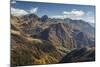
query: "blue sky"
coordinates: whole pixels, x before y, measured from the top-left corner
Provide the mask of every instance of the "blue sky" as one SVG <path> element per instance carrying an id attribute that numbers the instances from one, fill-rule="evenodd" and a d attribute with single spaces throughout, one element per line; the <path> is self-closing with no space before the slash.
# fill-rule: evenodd
<path id="1" fill-rule="evenodd" d="M 67 18 L 76 19 L 80 19 L 93 23 L 95 22 L 95 6 L 85 5 L 81 5 L 67 4 L 63 4 L 51 3 L 47 3 L 35 2 L 31 2 L 19 1 L 15 1 L 17 2 L 12 1 L 11 4 L 11 13 L 14 14 L 19 15 L 23 15 L 31 13 L 34 13 L 41 17 L 41 16 L 46 15 L 47 15 L 52 18 Z"/>

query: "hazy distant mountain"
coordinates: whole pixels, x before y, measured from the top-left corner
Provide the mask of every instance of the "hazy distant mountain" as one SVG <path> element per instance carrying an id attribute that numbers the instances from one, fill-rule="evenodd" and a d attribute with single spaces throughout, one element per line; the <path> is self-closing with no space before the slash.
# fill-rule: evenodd
<path id="1" fill-rule="evenodd" d="M 95 23 L 91 23 L 89 24 L 93 27 L 95 27 Z"/>
<path id="2" fill-rule="evenodd" d="M 95 45 L 95 43 L 94 39 L 93 39 L 83 32 L 82 32 L 79 30 L 74 29 L 73 32 L 73 37 L 77 45 L 77 47 L 80 47 L 78 48 L 83 47 L 87 47 L 87 46 L 91 47 Z"/>
<path id="3" fill-rule="evenodd" d="M 89 35 L 92 35 L 92 37 L 95 33 L 95 28 L 91 26 L 89 22 L 86 22 L 82 20 L 74 20 L 67 18 L 67 20 L 66 18 L 64 22 L 67 23 L 71 24 L 73 29 L 77 29 L 80 30 L 85 33 Z"/>

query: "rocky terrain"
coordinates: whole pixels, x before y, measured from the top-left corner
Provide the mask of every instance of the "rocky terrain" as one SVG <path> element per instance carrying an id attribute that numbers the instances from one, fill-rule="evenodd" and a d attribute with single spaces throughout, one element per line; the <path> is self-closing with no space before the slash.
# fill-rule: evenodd
<path id="1" fill-rule="evenodd" d="M 27 14 L 29 15 L 19 16 L 15 16 L 11 15 L 11 64 L 17 66 L 29 65 L 44 64 L 64 63 L 75 62 L 93 61 L 95 60 L 95 28 L 90 25 L 89 23 L 82 20 L 73 20 L 68 18 L 64 19 L 60 19 L 50 18 L 46 15 L 45 15 L 41 17 L 36 16 L 38 15 L 32 14 Z"/>

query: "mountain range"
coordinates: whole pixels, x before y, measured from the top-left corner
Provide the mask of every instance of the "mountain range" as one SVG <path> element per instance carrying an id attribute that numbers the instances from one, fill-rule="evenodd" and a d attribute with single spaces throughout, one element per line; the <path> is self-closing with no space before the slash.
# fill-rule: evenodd
<path id="1" fill-rule="evenodd" d="M 75 62 L 94 61 L 95 59 L 95 27 L 94 27 L 88 22 L 81 20 L 73 20 L 69 18 L 61 19 L 55 18 L 51 18 L 46 15 L 45 15 L 41 17 L 36 16 L 38 15 L 32 14 L 27 14 L 29 15 L 19 16 L 15 16 L 11 15 L 11 60 L 11 64 L 17 66 L 30 65 L 35 64 L 33 65 L 40 64 L 51 64 L 60 63 Z M 82 51 L 82 55 L 81 53 Z"/>

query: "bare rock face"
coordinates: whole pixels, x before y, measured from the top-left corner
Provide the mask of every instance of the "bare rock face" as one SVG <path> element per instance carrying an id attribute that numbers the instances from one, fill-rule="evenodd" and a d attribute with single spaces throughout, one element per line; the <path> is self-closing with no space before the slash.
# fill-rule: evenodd
<path id="1" fill-rule="evenodd" d="M 87 36 L 89 35 L 85 33 L 81 30 L 75 28 L 73 29 L 72 25 L 69 23 L 65 24 L 67 23 L 56 23 L 58 24 L 53 24 L 48 27 L 50 28 L 46 28 L 41 34 L 41 37 L 42 39 L 50 41 L 54 46 L 60 50 L 64 49 L 63 50 L 63 51 L 70 50 L 74 48 L 90 47 L 94 46 L 95 43 L 94 38 L 93 38 L 89 36 Z"/>
<path id="2" fill-rule="evenodd" d="M 61 23 L 57 24 L 50 25 L 50 27 L 44 30 L 41 34 L 41 38 L 45 40 L 49 40 L 57 49 L 62 50 L 64 51 L 69 50 L 73 48 L 75 48 L 75 44 L 73 44 L 72 34 L 71 36 L 72 31 L 69 25 Z M 65 49 L 64 50 L 64 48 L 65 48 Z"/>

